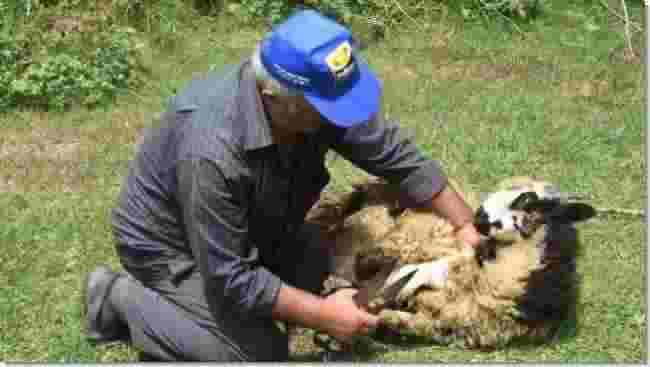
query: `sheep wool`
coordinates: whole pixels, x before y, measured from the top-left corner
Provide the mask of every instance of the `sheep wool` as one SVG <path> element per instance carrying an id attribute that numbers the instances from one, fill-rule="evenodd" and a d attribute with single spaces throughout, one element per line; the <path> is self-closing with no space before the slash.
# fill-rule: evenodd
<path id="1" fill-rule="evenodd" d="M 404 301 L 383 309 L 379 315 L 386 332 L 414 336 L 439 344 L 452 344 L 469 348 L 495 348 L 520 338 L 538 341 L 549 337 L 568 313 L 571 304 L 575 303 L 575 261 L 578 238 L 574 223 L 590 218 L 595 213 L 589 205 L 567 203 L 555 185 L 528 177 L 513 177 L 496 184 L 497 191 L 528 192 L 536 199 L 517 210 L 495 210 L 518 224 L 515 236 L 495 236 L 487 241 L 488 255 L 479 254 L 456 241 L 451 225 L 445 220 L 428 212 L 401 208 L 397 195 L 391 186 L 380 181 L 373 181 L 356 186 L 354 192 L 335 199 L 329 198 L 327 205 L 318 205 L 307 219 L 324 225 L 325 237 L 334 243 L 334 275 L 357 285 L 370 281 L 380 268 L 394 260 L 401 266 L 431 262 L 446 267 L 426 286 L 418 289 Z M 479 212 L 479 206 L 474 193 L 461 192 L 462 196 Z M 501 195 L 507 198 L 514 195 Z"/>

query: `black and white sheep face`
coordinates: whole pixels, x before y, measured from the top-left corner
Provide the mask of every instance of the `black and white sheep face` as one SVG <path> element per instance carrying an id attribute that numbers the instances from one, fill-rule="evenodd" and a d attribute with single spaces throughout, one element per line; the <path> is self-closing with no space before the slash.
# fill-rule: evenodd
<path id="1" fill-rule="evenodd" d="M 478 231 L 489 239 L 504 242 L 512 242 L 527 238 L 535 231 L 540 224 L 539 216 L 533 210 L 539 208 L 536 203 L 542 200 L 536 192 L 524 190 L 507 190 L 493 193 L 486 198 L 476 212 L 475 217 L 475 225 Z"/>
<path id="2" fill-rule="evenodd" d="M 485 238 L 485 244 L 478 249 L 477 259 L 481 265 L 485 261 L 490 261 L 496 258 L 499 247 L 506 246 L 528 240 L 537 235 L 541 247 L 546 247 L 543 239 L 547 237 L 548 226 L 567 225 L 588 219 L 595 215 L 594 209 L 589 205 L 578 203 L 569 203 L 565 200 L 569 197 L 555 189 L 549 190 L 550 185 L 540 185 L 542 190 L 530 191 L 537 189 L 532 187 L 520 187 L 498 191 L 489 195 L 482 203 L 475 215 L 475 225 L 477 229 Z M 536 235 L 540 230 L 544 231 Z"/>

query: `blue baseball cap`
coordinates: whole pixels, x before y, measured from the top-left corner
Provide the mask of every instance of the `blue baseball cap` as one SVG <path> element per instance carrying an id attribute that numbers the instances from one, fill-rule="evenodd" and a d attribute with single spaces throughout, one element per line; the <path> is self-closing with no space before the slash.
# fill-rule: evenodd
<path id="1" fill-rule="evenodd" d="M 260 59 L 265 68 L 272 76 L 289 89 L 301 92 L 309 103 L 313 106 L 328 120 L 336 126 L 349 127 L 369 121 L 378 112 L 381 93 L 381 84 L 367 64 L 356 56 L 355 42 L 350 31 L 343 26 L 313 10 L 304 10 L 296 13 L 279 25 L 262 41 L 260 49 Z"/>

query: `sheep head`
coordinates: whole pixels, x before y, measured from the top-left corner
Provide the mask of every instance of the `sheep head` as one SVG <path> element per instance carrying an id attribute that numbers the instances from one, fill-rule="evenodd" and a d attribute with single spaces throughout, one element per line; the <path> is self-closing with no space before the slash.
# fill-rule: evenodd
<path id="1" fill-rule="evenodd" d="M 570 226 L 574 223 L 586 220 L 594 216 L 595 212 L 594 208 L 584 203 L 569 203 L 562 199 L 567 196 L 556 190 L 546 191 L 551 185 L 539 185 L 545 189 L 541 191 L 533 191 L 529 188 L 519 188 L 495 192 L 488 196 L 476 211 L 474 222 L 477 229 L 487 240 L 483 250 L 489 252 L 481 255 L 493 256 L 493 248 L 495 244 L 503 245 L 528 240 L 548 231 L 547 226 L 552 225 L 552 228 L 562 225 Z M 540 242 L 544 242 L 544 238 L 539 238 Z"/>
<path id="2" fill-rule="evenodd" d="M 529 250 L 529 259 L 536 259 L 534 266 L 530 266 L 520 277 L 524 282 L 521 294 L 516 295 L 517 317 L 530 322 L 559 319 L 565 316 L 567 303 L 571 301 L 569 295 L 574 279 L 576 250 L 578 241 L 576 230 L 573 224 L 593 217 L 596 213 L 592 206 L 577 202 L 568 202 L 567 198 L 575 196 L 561 192 L 554 186 L 544 182 L 533 181 L 523 182 L 519 178 L 519 184 L 510 186 L 505 190 L 491 194 L 481 205 L 476 212 L 475 222 L 477 229 L 488 239 L 478 254 L 479 262 L 487 267 L 486 274 L 489 275 L 489 267 L 495 275 L 509 265 L 504 260 L 498 260 L 500 252 L 502 257 L 511 256 L 516 251 Z"/>

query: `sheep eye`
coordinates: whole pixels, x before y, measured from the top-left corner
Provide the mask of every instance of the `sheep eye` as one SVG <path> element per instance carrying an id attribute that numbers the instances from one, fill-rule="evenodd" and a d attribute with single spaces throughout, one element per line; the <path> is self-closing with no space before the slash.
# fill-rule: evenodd
<path id="1" fill-rule="evenodd" d="M 512 220 L 514 228 L 519 232 L 523 232 L 521 227 L 518 225 L 517 218 L 516 216 L 512 216 Z"/>
<path id="2" fill-rule="evenodd" d="M 488 215 L 485 211 L 483 207 L 480 207 L 477 212 L 475 216 L 474 222 L 475 226 L 479 232 L 480 233 L 486 236 L 488 236 L 490 231 L 490 224 Z"/>

